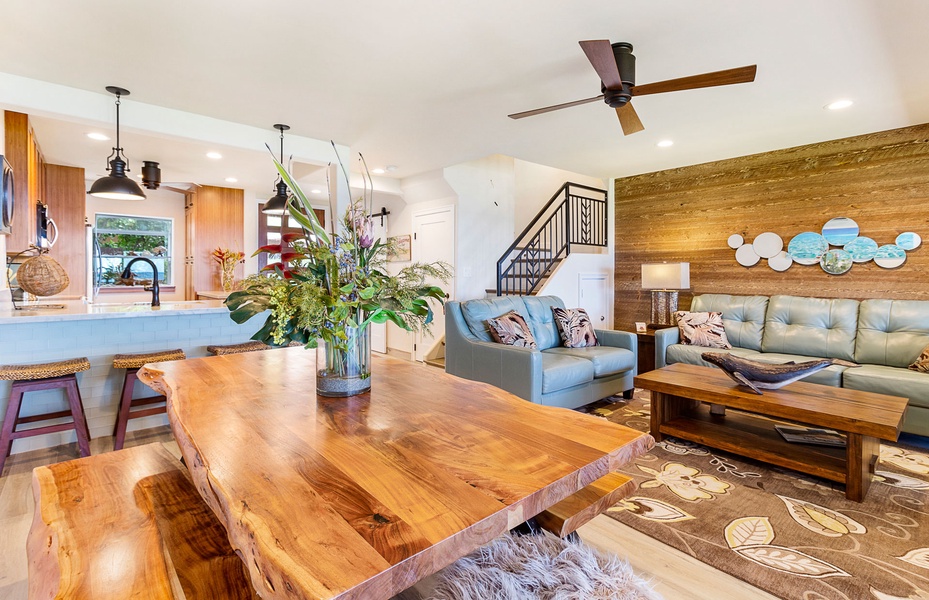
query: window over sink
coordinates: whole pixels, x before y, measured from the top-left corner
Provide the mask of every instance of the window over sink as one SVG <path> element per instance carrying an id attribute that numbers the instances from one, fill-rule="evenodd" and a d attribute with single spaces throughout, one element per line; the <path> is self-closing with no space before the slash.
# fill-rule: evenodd
<path id="1" fill-rule="evenodd" d="M 95 227 L 94 231 L 95 253 L 94 267 L 98 284 L 102 287 L 137 286 L 151 285 L 153 277 L 152 267 L 146 261 L 138 261 L 133 265 L 130 277 L 123 279 L 121 275 L 127 264 L 136 257 L 143 257 L 152 261 L 158 269 L 159 283 L 163 285 L 172 285 L 172 266 L 173 219 L 163 218 L 97 213 L 95 217 Z"/>

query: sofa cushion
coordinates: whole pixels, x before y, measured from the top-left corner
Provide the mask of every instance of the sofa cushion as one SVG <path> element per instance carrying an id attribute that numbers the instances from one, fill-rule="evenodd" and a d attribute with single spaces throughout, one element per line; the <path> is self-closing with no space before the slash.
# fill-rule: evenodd
<path id="1" fill-rule="evenodd" d="M 754 360 L 761 355 L 759 352 L 752 350 L 735 347 L 727 350 L 719 349 L 712 349 L 696 346 L 680 344 L 673 344 L 667 348 L 666 357 L 667 364 L 682 363 L 716 368 L 715 366 L 703 360 L 700 356 L 705 352 L 725 352 L 740 357 Z"/>
<path id="2" fill-rule="evenodd" d="M 768 302 L 768 296 L 740 296 L 720 294 L 705 294 L 694 297 L 691 306 L 691 311 L 710 312 L 718 312 L 722 313 L 723 322 L 728 340 L 733 346 L 760 351 Z"/>
<path id="3" fill-rule="evenodd" d="M 838 387 L 842 386 L 843 375 L 849 367 L 837 365 L 832 365 L 800 380 L 804 382 Z M 797 363 L 822 359 L 822 357 L 775 353 L 762 353 L 749 358 L 758 362 L 770 364 L 783 364 L 792 361 Z"/>
<path id="4" fill-rule="evenodd" d="M 556 353 L 542 352 L 542 393 L 544 394 L 558 391 L 566 388 L 591 382 L 594 377 L 594 366 L 592 361 L 581 358 Z"/>
<path id="5" fill-rule="evenodd" d="M 929 343 L 929 301 L 867 300 L 861 302 L 858 324 L 855 358 L 856 362 L 897 367 L 906 367 L 914 361 Z"/>
<path id="6" fill-rule="evenodd" d="M 521 298 L 526 307 L 526 312 L 520 313 L 526 316 L 540 350 L 543 350 L 561 345 L 561 339 L 552 312 L 552 307 L 564 308 L 564 303 L 560 298 L 553 296 L 526 296 Z"/>
<path id="7" fill-rule="evenodd" d="M 570 309 L 557 307 L 552 307 L 553 316 L 564 348 L 580 348 L 593 347 L 599 344 L 588 314 L 583 308 Z"/>
<path id="8" fill-rule="evenodd" d="M 499 298 L 472 300 L 461 303 L 461 310 L 470 331 L 481 341 L 490 342 L 494 341 L 488 329 L 487 320 L 498 317 L 510 311 L 514 311 L 522 315 L 527 315 L 527 310 L 521 296 L 504 296 Z"/>
<path id="9" fill-rule="evenodd" d="M 594 378 L 603 377 L 632 370 L 636 363 L 636 357 L 633 352 L 626 349 L 604 346 L 593 346 L 595 347 L 575 348 L 556 347 L 544 351 L 543 354 L 556 354 L 586 359 L 593 363 Z"/>
<path id="10" fill-rule="evenodd" d="M 793 354 L 823 358 L 839 358 L 854 361 L 859 302 L 855 300 L 812 298 L 775 295 L 769 299 L 761 348 L 763 352 Z"/>
<path id="11" fill-rule="evenodd" d="M 722 319 L 722 312 L 698 312 L 676 311 L 674 316 L 679 328 L 681 341 L 685 344 L 709 348 L 728 349 L 732 347 L 728 340 Z"/>
<path id="12" fill-rule="evenodd" d="M 929 374 L 893 367 L 874 365 L 864 365 L 858 368 L 851 368 L 846 370 L 843 377 L 843 384 L 844 388 L 880 393 L 895 396 L 908 397 L 910 405 L 929 409 Z"/>
<path id="13" fill-rule="evenodd" d="M 495 342 L 513 346 L 526 347 L 533 349 L 538 348 L 530 329 L 525 319 L 518 313 L 513 310 L 499 317 L 488 319 L 487 322 L 491 336 Z"/>

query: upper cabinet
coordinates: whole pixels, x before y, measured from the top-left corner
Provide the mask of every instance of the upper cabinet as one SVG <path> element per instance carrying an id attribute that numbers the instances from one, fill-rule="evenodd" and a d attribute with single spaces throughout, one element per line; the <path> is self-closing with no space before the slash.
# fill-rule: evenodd
<path id="1" fill-rule="evenodd" d="M 12 231 L 7 241 L 7 253 L 15 253 L 25 250 L 36 241 L 36 206 L 42 199 L 45 183 L 45 163 L 27 114 L 5 111 L 4 116 L 5 138 L 5 154 L 13 169 L 15 202 Z"/>
<path id="2" fill-rule="evenodd" d="M 195 300 L 197 292 L 221 291 L 220 270 L 218 265 L 209 254 L 218 247 L 244 251 L 244 190 L 208 186 L 199 186 L 194 193 L 187 194 L 186 214 L 187 228 L 186 235 L 187 239 L 185 260 L 186 286 L 185 295 L 187 300 Z M 236 268 L 236 280 L 243 278 L 243 266 L 239 264 Z"/>

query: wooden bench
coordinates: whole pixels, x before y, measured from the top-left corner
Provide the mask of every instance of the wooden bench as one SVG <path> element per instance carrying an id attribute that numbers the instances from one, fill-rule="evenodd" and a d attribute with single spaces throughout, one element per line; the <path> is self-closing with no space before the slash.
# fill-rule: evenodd
<path id="1" fill-rule="evenodd" d="M 242 562 L 231 547 L 223 527 L 200 498 L 185 469 L 161 444 L 151 444 L 34 469 L 33 487 L 36 503 L 35 517 L 27 541 L 30 598 L 72 598 L 156 600 L 233 599 L 257 599 Z"/>
<path id="2" fill-rule="evenodd" d="M 609 473 L 536 516 L 536 523 L 542 528 L 562 538 L 568 537 L 582 526 L 636 489 L 636 484 L 632 478 L 618 473 Z"/>

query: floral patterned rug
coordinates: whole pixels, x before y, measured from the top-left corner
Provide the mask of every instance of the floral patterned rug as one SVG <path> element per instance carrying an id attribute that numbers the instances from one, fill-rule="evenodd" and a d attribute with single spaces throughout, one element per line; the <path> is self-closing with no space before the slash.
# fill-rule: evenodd
<path id="1" fill-rule="evenodd" d="M 882 444 L 876 479 L 862 504 L 845 499 L 844 486 L 757 462 L 671 437 L 621 471 L 637 480 L 639 490 L 607 511 L 608 515 L 656 539 L 781 598 L 795 600 L 929 600 L 929 450 L 898 444 Z M 639 389 L 630 402 L 617 397 L 591 405 L 581 410 L 647 432 L 649 425 L 649 394 Z"/>

